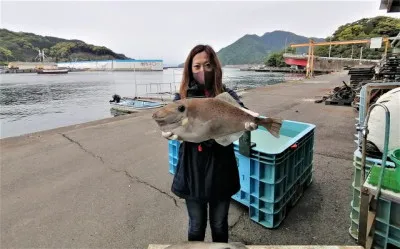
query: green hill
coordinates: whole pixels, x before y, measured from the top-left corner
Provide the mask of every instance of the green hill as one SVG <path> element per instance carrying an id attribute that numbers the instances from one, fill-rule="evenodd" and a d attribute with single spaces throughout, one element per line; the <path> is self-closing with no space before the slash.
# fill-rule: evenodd
<path id="1" fill-rule="evenodd" d="M 248 64 L 256 63 L 260 62 L 269 50 L 268 46 L 264 43 L 260 37 L 256 35 L 246 35 L 241 38 L 232 44 L 226 47 L 221 49 L 217 54 L 223 65 Z"/>
<path id="2" fill-rule="evenodd" d="M 223 65 L 253 64 L 263 64 L 267 56 L 270 54 L 282 50 L 291 43 L 304 43 L 309 41 L 308 37 L 298 35 L 291 32 L 283 31 L 266 32 L 262 37 L 255 35 L 245 35 L 232 44 L 220 50 L 217 54 Z M 299 52 L 305 52 L 306 48 L 296 50 Z M 318 38 L 312 38 L 318 41 L 324 41 L 324 39 Z"/>
<path id="3" fill-rule="evenodd" d="M 391 37 L 395 37 L 400 31 L 400 18 L 387 17 L 383 16 L 378 16 L 373 18 L 364 18 L 357 21 L 340 26 L 333 34 L 332 37 L 328 37 L 324 40 L 341 41 L 348 40 L 367 39 L 369 38 L 386 36 Z M 353 58 L 359 58 L 360 54 L 360 48 L 363 47 L 362 56 L 365 59 L 380 59 L 384 50 L 384 46 L 380 49 L 370 49 L 368 44 L 361 45 L 356 44 L 354 45 L 336 45 L 331 47 L 331 57 L 351 57 L 353 46 Z M 315 47 L 315 55 L 322 56 L 329 56 L 329 46 Z"/>
<path id="4" fill-rule="evenodd" d="M 56 62 L 60 61 L 83 60 L 119 59 L 130 59 L 122 54 L 118 54 L 103 46 L 97 46 L 89 44 L 79 40 L 70 40 L 48 36 L 42 36 L 31 33 L 10 31 L 6 29 L 0 29 L 0 62 L 13 61 L 35 61 L 39 49 L 43 49 L 48 60 Z"/>
<path id="5" fill-rule="evenodd" d="M 263 64 L 271 55 L 282 57 L 282 52 L 285 48 L 285 43 L 287 47 L 292 43 L 308 43 L 309 37 L 302 36 L 289 32 L 277 30 L 278 31 L 268 32 L 261 36 L 247 34 L 231 44 L 217 52 L 217 54 L 223 65 L 256 64 Z M 395 37 L 400 31 L 400 18 L 379 16 L 372 18 L 364 18 L 357 21 L 340 26 L 334 33 L 332 37 L 328 37 L 324 39 L 310 37 L 317 42 L 333 40 L 334 41 L 365 39 L 381 36 L 386 36 Z M 363 49 L 363 58 L 370 59 L 380 59 L 384 48 L 378 49 L 369 49 L 368 45 L 353 45 L 353 58 L 360 57 L 360 47 L 363 46 L 368 49 Z M 350 57 L 352 52 L 352 45 L 341 45 L 331 47 L 331 57 Z M 322 56 L 328 56 L 329 46 L 315 47 L 315 55 Z M 296 53 L 308 53 L 308 47 L 296 48 Z M 183 63 L 178 66 L 183 68 Z"/>

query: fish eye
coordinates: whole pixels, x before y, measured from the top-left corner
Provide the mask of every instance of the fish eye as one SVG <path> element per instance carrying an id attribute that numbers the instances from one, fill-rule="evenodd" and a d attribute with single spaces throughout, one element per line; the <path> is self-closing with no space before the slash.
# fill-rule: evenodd
<path id="1" fill-rule="evenodd" d="M 185 106 L 184 105 L 180 105 L 179 107 L 178 105 L 178 111 L 180 112 L 184 112 L 185 110 Z"/>

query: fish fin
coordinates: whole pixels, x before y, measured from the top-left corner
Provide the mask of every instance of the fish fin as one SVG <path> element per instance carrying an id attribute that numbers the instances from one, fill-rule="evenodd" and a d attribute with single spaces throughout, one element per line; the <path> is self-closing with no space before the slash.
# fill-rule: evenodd
<path id="1" fill-rule="evenodd" d="M 254 117 L 259 117 L 259 113 L 257 113 L 242 107 L 228 92 L 225 92 L 220 94 L 215 97 L 216 98 L 231 104 L 239 108 L 245 112 L 253 116 Z"/>
<path id="2" fill-rule="evenodd" d="M 224 101 L 233 105 L 237 107 L 241 108 L 240 104 L 227 92 L 224 92 L 220 94 L 215 97 L 217 99 Z"/>
<path id="3" fill-rule="evenodd" d="M 256 123 L 266 128 L 274 137 L 278 138 L 280 137 L 279 133 L 282 125 L 282 122 L 283 120 L 279 118 L 256 118 Z"/>
<path id="4" fill-rule="evenodd" d="M 244 133 L 244 131 L 242 131 L 240 132 L 231 134 L 226 136 L 220 137 L 216 139 L 213 139 L 219 144 L 225 146 L 227 146 L 235 141 L 237 141 Z"/>
<path id="5" fill-rule="evenodd" d="M 254 117 L 259 117 L 259 113 L 254 112 L 245 108 L 241 107 L 241 109 L 245 112 L 246 112 Z"/>

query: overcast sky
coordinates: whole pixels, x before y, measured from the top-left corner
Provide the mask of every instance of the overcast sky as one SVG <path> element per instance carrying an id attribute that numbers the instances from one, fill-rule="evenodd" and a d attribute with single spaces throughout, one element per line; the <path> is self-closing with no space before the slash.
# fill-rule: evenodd
<path id="1" fill-rule="evenodd" d="M 164 2 L 112 1 L 41 1 L 7 1 L 1 0 L 1 27 L 16 31 L 32 32 L 38 34 L 59 37 L 69 39 L 79 39 L 94 45 L 103 45 L 118 53 L 122 53 L 129 57 L 139 59 L 163 59 L 165 64 L 174 64 L 183 62 L 190 49 L 198 43 L 206 43 L 211 45 L 217 50 L 227 46 L 246 34 L 255 34 L 259 35 L 276 30 L 284 30 L 293 32 L 300 35 L 324 38 L 333 33 L 338 26 L 361 18 L 382 15 L 400 18 L 400 14 L 388 14 L 384 10 L 379 10 L 380 0 L 358 1 L 259 1 L 255 2 L 239 1 L 222 1 L 216 2 L 206 1 L 198 2 L 188 1 Z"/>

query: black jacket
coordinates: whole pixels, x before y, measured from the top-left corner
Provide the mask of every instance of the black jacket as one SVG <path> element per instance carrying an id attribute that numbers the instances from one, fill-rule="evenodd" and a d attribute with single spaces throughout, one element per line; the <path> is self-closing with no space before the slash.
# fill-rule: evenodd
<path id="1" fill-rule="evenodd" d="M 215 142 L 215 140 L 210 140 L 200 143 L 183 142 L 180 144 L 177 168 L 173 181 L 171 191 L 181 198 L 203 201 L 207 201 L 224 199 L 228 199 L 240 190 L 240 184 L 239 173 L 236 158 L 234 152 L 233 143 L 225 147 Z M 187 92 L 187 98 L 196 97 L 204 97 L 204 91 L 198 88 L 197 83 L 191 83 Z M 234 91 L 224 87 L 224 91 L 230 93 L 237 101 L 241 106 L 245 107 Z M 180 99 L 180 95 L 176 94 L 174 100 L 175 101 Z"/>

